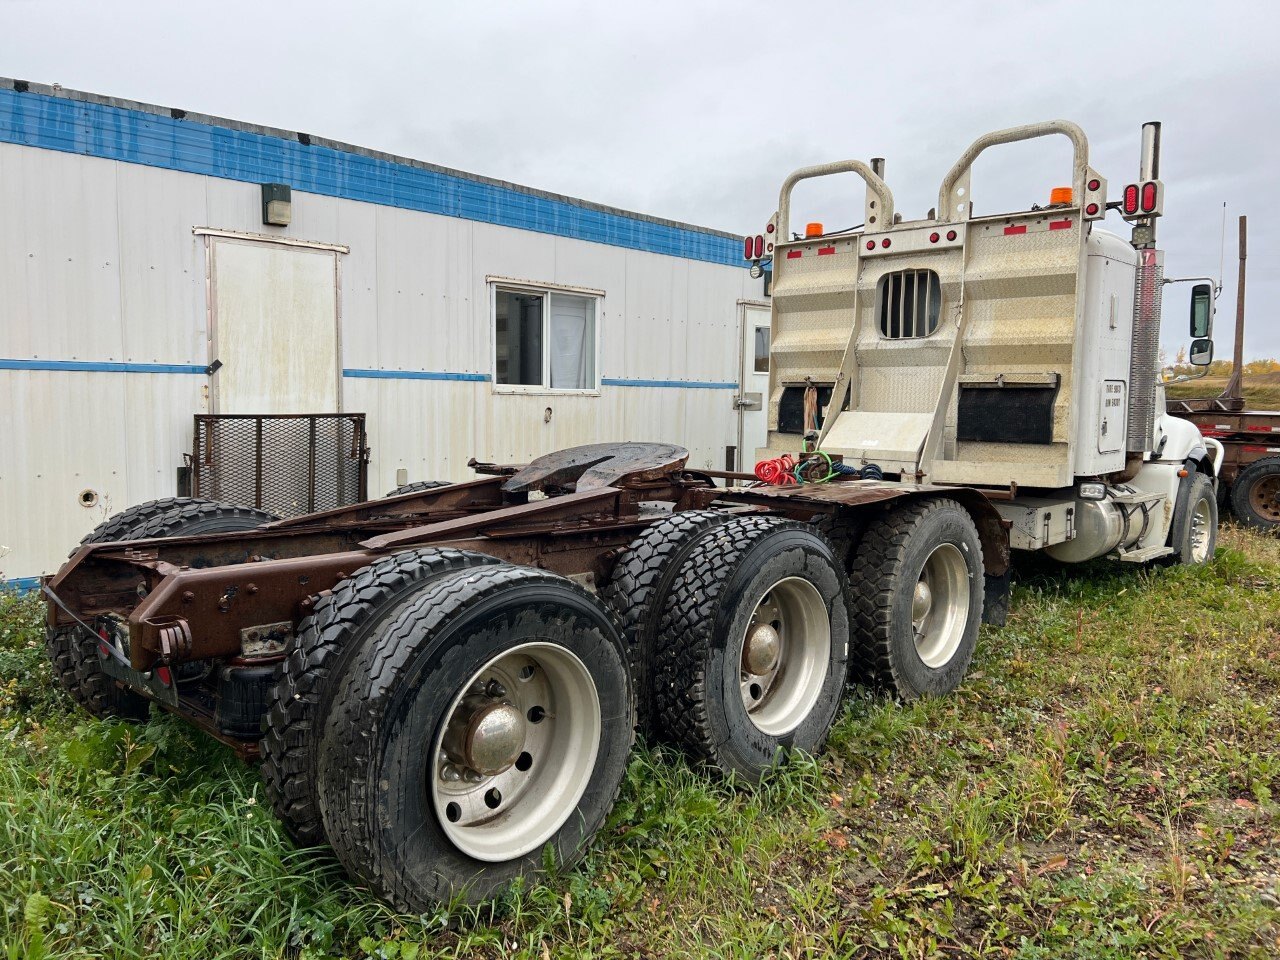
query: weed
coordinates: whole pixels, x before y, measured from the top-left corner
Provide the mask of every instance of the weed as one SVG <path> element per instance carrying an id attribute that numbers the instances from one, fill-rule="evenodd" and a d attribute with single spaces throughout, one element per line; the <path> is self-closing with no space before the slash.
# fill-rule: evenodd
<path id="1" fill-rule="evenodd" d="M 425 959 L 429 957 L 931 957 L 1087 958 L 1274 955 L 1280 944 L 1280 751 L 1280 543 L 1226 526 L 1210 568 L 1145 570 L 1099 563 L 1068 569 L 1035 559 L 1019 563 L 1009 624 L 983 632 L 970 678 L 954 696 L 899 704 L 864 689 L 852 692 L 821 757 L 795 757 L 754 790 L 708 777 L 667 746 L 642 746 L 632 757 L 618 803 L 584 864 L 519 887 L 486 907 L 446 906 L 424 916 L 398 916 L 352 882 L 324 851 L 293 849 L 270 814 L 256 772 L 175 718 L 157 714 L 140 726 L 97 723 L 78 713 L 47 676 L 38 602 L 0 593 L 0 940 L 8 957 L 244 957 Z"/>

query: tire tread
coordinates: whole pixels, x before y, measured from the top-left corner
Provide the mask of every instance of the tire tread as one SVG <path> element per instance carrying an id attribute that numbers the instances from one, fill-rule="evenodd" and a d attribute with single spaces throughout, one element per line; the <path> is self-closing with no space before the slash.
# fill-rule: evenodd
<path id="1" fill-rule="evenodd" d="M 759 538 L 788 528 L 805 529 L 825 541 L 825 537 L 814 525 L 775 516 L 740 516 L 699 541 L 687 556 L 673 585 L 657 637 L 655 698 L 656 720 L 664 737 L 680 744 L 696 760 L 716 769 L 728 769 L 712 730 L 708 710 L 711 688 L 705 671 L 714 639 L 721 595 L 730 574 Z"/>
<path id="2" fill-rule="evenodd" d="M 956 501 L 946 498 L 927 498 L 908 502 L 890 510 L 888 514 L 866 525 L 856 552 L 851 559 L 852 617 L 851 681 L 867 686 L 886 688 L 899 697 L 907 698 L 915 694 L 904 677 L 899 675 L 892 656 L 892 606 L 902 573 L 901 568 L 909 542 L 918 526 L 933 512 L 954 507 L 963 510 Z"/>
<path id="3" fill-rule="evenodd" d="M 344 660 L 355 653 L 350 648 L 354 636 L 389 614 L 389 606 L 404 597 L 407 592 L 449 572 L 499 562 L 491 556 L 449 548 L 429 548 L 386 556 L 351 575 L 319 600 L 311 614 L 300 622 L 268 695 L 265 732 L 260 745 L 262 756 L 261 774 L 274 811 L 292 837 L 303 846 L 323 844 L 325 836 L 316 793 L 316 767 L 319 742 Z"/>
<path id="4" fill-rule="evenodd" d="M 655 661 L 657 638 L 666 604 L 674 585 L 671 580 L 692 544 L 706 532 L 733 519 L 733 515 L 722 511 L 700 510 L 674 513 L 652 525 L 630 545 L 617 563 L 603 593 L 604 600 L 621 622 L 636 699 L 637 728 L 648 737 L 658 733 L 655 718 L 657 714 L 655 685 L 650 672 Z"/>
<path id="5" fill-rule="evenodd" d="M 434 887 L 424 891 L 383 862 L 376 832 L 380 824 L 375 785 L 368 776 L 375 757 L 377 733 L 400 675 L 411 668 L 424 639 L 443 630 L 489 596 L 514 585 L 546 582 L 569 587 L 610 613 L 588 592 L 571 581 L 540 570 L 503 563 L 449 573 L 430 582 L 405 605 L 377 642 L 365 644 L 355 655 L 334 692 L 334 701 L 325 729 L 319 773 L 319 803 L 329 843 L 347 869 L 395 907 L 408 912 L 420 910 L 423 896 L 442 902 L 452 894 L 444 877 L 433 875 Z M 443 653 L 441 665 L 466 653 L 460 644 Z M 605 806 L 605 818 L 616 800 L 624 778 L 620 778 Z M 561 608 L 552 602 L 548 613 Z"/>

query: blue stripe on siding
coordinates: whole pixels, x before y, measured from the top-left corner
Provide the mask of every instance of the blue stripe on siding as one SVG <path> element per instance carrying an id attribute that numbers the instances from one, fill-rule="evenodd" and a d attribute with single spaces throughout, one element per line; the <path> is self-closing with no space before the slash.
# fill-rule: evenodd
<path id="1" fill-rule="evenodd" d="M 387 369 L 343 369 L 343 376 L 349 378 L 398 379 L 421 380 L 476 381 L 484 382 L 491 379 L 488 374 L 476 373 L 454 372 L 420 371 Z"/>
<path id="2" fill-rule="evenodd" d="M 12 590 L 20 594 L 22 594 L 39 589 L 39 577 L 28 577 L 26 578 L 17 578 L 4 580 L 0 580 L 0 590 Z"/>
<path id="3" fill-rule="evenodd" d="M 299 191 L 443 215 L 730 266 L 745 267 L 738 239 L 583 207 L 570 202 L 411 165 L 269 135 L 107 105 L 0 88 L 0 141 L 245 182 L 284 182 Z"/>
<path id="4" fill-rule="evenodd" d="M 712 389 L 738 389 L 739 384 L 730 382 L 691 381 L 685 380 L 659 380 L 612 378 L 602 378 L 601 385 L 612 386 L 665 388 Z"/>
<path id="5" fill-rule="evenodd" d="M 27 359 L 0 359 L 0 369 L 56 371 L 133 373 L 172 374 L 207 374 L 208 368 L 204 365 L 123 362 L 74 361 Z"/>
<path id="6" fill-rule="evenodd" d="M 47 360 L 0 359 L 0 369 L 79 372 L 145 373 L 158 374 L 207 374 L 207 367 L 202 365 L 149 363 Z M 492 379 L 489 374 L 469 372 L 430 371 L 345 368 L 342 372 L 345 378 L 488 382 Z M 601 386 L 695 389 L 738 389 L 739 384 L 730 382 L 614 378 L 601 378 Z"/>

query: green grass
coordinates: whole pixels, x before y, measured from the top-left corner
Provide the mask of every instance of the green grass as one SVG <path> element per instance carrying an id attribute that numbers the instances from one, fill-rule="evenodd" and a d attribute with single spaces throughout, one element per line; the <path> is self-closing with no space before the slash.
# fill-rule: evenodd
<path id="1" fill-rule="evenodd" d="M 633 957 L 1093 957 L 1274 956 L 1280 945 L 1280 542 L 1227 529 L 1216 562 L 1208 569 L 1147 571 L 1102 563 L 1076 570 L 1029 563 L 1021 568 L 1009 625 L 984 631 L 971 677 L 954 696 L 902 706 L 867 694 L 851 698 L 823 757 L 797 761 L 755 791 L 712 782 L 666 750 L 636 752 L 616 811 L 585 864 L 480 909 L 452 909 L 421 917 L 398 916 L 349 882 L 328 855 L 292 849 L 267 810 L 258 776 L 227 751 L 166 716 L 136 728 L 86 721 L 46 680 L 36 602 L 0 597 L 0 939 L 9 957 Z"/>

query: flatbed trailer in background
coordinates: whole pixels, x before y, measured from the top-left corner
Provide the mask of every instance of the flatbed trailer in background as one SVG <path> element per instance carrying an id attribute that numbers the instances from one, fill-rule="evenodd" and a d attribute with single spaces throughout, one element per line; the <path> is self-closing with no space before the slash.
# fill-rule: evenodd
<path id="1" fill-rule="evenodd" d="M 1239 270 L 1235 340 L 1232 374 L 1224 392 L 1219 397 L 1196 399 L 1171 399 L 1166 402 L 1167 412 L 1194 423 L 1203 436 L 1217 440 L 1223 446 L 1224 456 L 1219 475 L 1219 494 L 1221 502 L 1230 504 L 1232 511 L 1241 522 L 1256 528 L 1274 530 L 1280 529 L 1280 411 L 1248 410 L 1243 393 L 1243 349 L 1247 239 L 1247 218 L 1239 217 Z"/>

